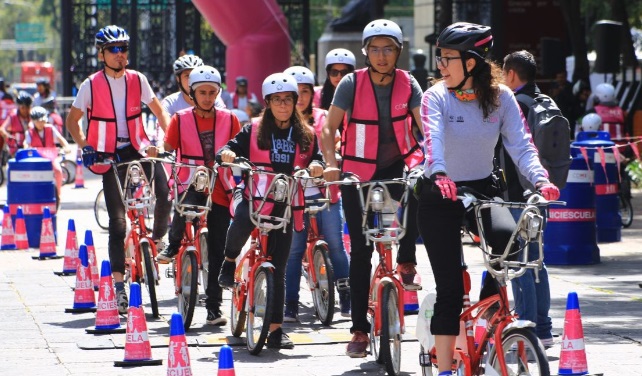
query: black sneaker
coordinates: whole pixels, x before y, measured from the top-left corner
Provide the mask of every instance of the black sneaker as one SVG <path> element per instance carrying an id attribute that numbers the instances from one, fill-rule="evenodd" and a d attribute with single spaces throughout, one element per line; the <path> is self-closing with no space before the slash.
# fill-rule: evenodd
<path id="1" fill-rule="evenodd" d="M 294 349 L 294 343 L 290 339 L 288 335 L 283 332 L 281 326 L 279 328 L 273 331 L 268 335 L 267 342 L 267 348 L 284 349 Z"/>
<path id="2" fill-rule="evenodd" d="M 351 307 L 350 292 L 348 291 L 339 291 L 339 298 L 340 312 L 342 317 L 350 317 Z"/>
<path id="3" fill-rule="evenodd" d="M 168 247 L 165 249 L 156 256 L 156 261 L 160 264 L 167 264 L 171 262 L 178 252 L 178 250 L 173 250 L 172 248 Z"/>
<path id="4" fill-rule="evenodd" d="M 296 301 L 286 302 L 283 321 L 286 322 L 297 322 L 298 320 L 298 302 Z"/>
<path id="5" fill-rule="evenodd" d="M 222 265 L 218 279 L 219 285 L 223 288 L 231 288 L 235 285 L 234 276 L 234 272 L 237 264 L 233 261 L 229 261 L 225 260 Z"/>
<path id="6" fill-rule="evenodd" d="M 210 325 L 221 326 L 226 325 L 227 323 L 227 318 L 224 317 L 221 312 L 220 309 L 212 310 L 208 309 L 207 313 L 206 323 Z"/>

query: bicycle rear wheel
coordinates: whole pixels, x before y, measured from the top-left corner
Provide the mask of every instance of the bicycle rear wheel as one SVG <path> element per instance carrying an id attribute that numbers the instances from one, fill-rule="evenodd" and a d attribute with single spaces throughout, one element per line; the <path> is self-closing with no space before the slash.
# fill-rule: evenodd
<path id="1" fill-rule="evenodd" d="M 74 161 L 65 159 L 61 161 L 61 166 L 67 169 L 68 170 L 68 174 L 67 178 L 62 182 L 65 184 L 69 184 L 75 181 L 75 178 L 76 164 Z"/>
<path id="2" fill-rule="evenodd" d="M 153 317 L 158 318 L 159 316 L 159 311 L 157 299 L 156 294 L 156 285 L 157 275 L 155 266 L 152 260 L 150 246 L 147 242 L 143 242 L 140 244 L 141 258 L 143 264 L 144 282 L 147 287 L 150 299 L 150 303 L 152 310 Z"/>
<path id="3" fill-rule="evenodd" d="M 625 229 L 631 226 L 633 219 L 633 209 L 632 204 L 629 198 L 627 198 L 622 194 L 620 194 L 619 199 L 619 212 L 621 216 L 622 225 Z"/>
<path id="4" fill-rule="evenodd" d="M 189 330 L 193 316 L 198 294 L 198 266 L 196 254 L 193 250 L 188 250 L 183 253 L 181 261 L 181 272 L 180 289 L 178 297 L 178 309 L 182 316 L 185 331 Z"/>
<path id="5" fill-rule="evenodd" d="M 209 263 L 208 246 L 207 241 L 208 233 L 205 229 L 200 233 L 198 241 L 199 243 L 199 249 L 202 269 L 201 267 L 201 276 L 202 280 L 203 290 L 205 292 L 207 291 L 209 274 Z"/>
<path id="6" fill-rule="evenodd" d="M 321 243 L 314 247 L 311 265 L 314 269 L 317 281 L 312 281 L 308 277 L 308 282 L 313 288 L 312 295 L 315 312 L 317 316 L 323 325 L 328 326 L 332 323 L 333 318 L 335 301 L 334 292 L 334 280 L 333 267 L 328 255 L 329 251 L 326 244 Z"/>
<path id="7" fill-rule="evenodd" d="M 95 200 L 94 205 L 94 213 L 96 221 L 100 228 L 107 230 L 109 223 L 109 217 L 105 200 L 104 195 L 104 191 L 102 188 L 98 193 Z"/>
<path id="8" fill-rule="evenodd" d="M 508 374 L 513 375 L 531 375 L 550 376 L 550 371 L 547 356 L 541 344 L 533 332 L 525 328 L 512 328 L 505 331 L 502 335 L 502 344 L 501 348 L 504 354 Z M 489 354 L 489 360 L 485 367 L 491 367 L 494 371 L 501 375 L 501 364 L 500 366 L 497 352 L 498 346 L 493 346 Z"/>
<path id="9" fill-rule="evenodd" d="M 247 310 L 246 304 L 247 300 L 247 296 L 242 288 L 240 284 L 232 290 L 231 313 L 230 328 L 233 336 L 240 337 L 245 329 L 247 314 Z"/>
<path id="10" fill-rule="evenodd" d="M 389 283 L 384 286 L 380 306 L 381 322 L 380 353 L 388 375 L 399 376 L 401 360 L 401 341 L 402 337 L 399 310 L 398 304 L 399 300 L 397 291 L 393 283 Z"/>
<path id="11" fill-rule="evenodd" d="M 71 173 L 70 172 L 65 166 L 61 166 L 62 181 L 62 185 L 66 185 L 70 183 L 72 180 L 70 176 Z"/>
<path id="12" fill-rule="evenodd" d="M 249 302 L 249 312 L 247 324 L 247 348 L 252 355 L 258 355 L 265 344 L 268 334 L 271 321 L 273 307 L 274 293 L 274 279 L 272 270 L 266 267 L 260 267 L 257 271 L 254 277 L 254 287 L 253 285 L 254 300 Z"/>

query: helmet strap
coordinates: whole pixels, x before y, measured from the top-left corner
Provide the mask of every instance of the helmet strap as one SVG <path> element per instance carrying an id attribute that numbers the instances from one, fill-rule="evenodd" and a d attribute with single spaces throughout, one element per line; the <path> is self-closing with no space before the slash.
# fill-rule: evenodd
<path id="1" fill-rule="evenodd" d="M 462 65 L 464 76 L 463 80 L 455 87 L 448 87 L 449 90 L 461 90 L 469 78 L 473 76 L 473 72 L 469 72 L 466 65 L 466 59 L 468 59 L 468 56 L 464 57 L 465 52 L 461 52 L 462 56 Z M 477 63 L 473 69 L 473 71 L 474 71 L 477 66 Z"/>
<path id="2" fill-rule="evenodd" d="M 200 111 L 208 113 L 213 111 L 215 106 L 214 107 L 214 103 L 211 108 L 207 109 L 204 108 L 199 105 L 196 99 L 194 94 L 195 94 L 194 90 L 190 89 L 190 97 L 194 103 L 194 107 Z"/>
<path id="3" fill-rule="evenodd" d="M 180 77 L 180 74 L 178 74 L 177 73 L 176 78 L 180 91 L 186 96 L 191 98 L 191 94 L 186 90 L 185 89 L 182 84 Z"/>
<path id="4" fill-rule="evenodd" d="M 380 83 L 384 81 L 387 76 L 393 77 L 395 71 L 397 67 L 397 62 L 395 62 L 395 64 L 391 72 L 387 73 L 378 71 L 370 62 L 369 58 L 366 55 L 366 59 L 365 64 L 369 69 L 378 74 L 381 75 Z"/>

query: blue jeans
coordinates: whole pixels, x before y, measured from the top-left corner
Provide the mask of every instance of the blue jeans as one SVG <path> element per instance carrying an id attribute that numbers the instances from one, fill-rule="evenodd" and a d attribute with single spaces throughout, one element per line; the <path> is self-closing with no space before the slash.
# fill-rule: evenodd
<path id="1" fill-rule="evenodd" d="M 518 314 L 520 319 L 528 320 L 537 324 L 535 330 L 538 338 L 543 339 L 552 338 L 552 323 L 549 313 L 551 303 L 548 273 L 545 266 L 538 272 L 540 281 L 536 284 L 535 270 L 527 270 L 524 275 L 511 281 L 515 306 L 515 312 Z M 535 260 L 539 257 L 538 250 L 538 245 L 535 243 L 530 243 L 528 249 L 528 260 Z M 520 209 L 510 209 L 516 221 L 518 220 L 522 210 Z"/>
<path id="2" fill-rule="evenodd" d="M 319 233 L 324 239 L 328 245 L 329 251 L 329 255 L 333 268 L 335 280 L 349 277 L 349 259 L 343 243 L 341 201 L 337 203 L 329 205 L 329 209 L 318 212 L 316 216 Z M 309 225 L 308 215 L 306 213 L 305 218 L 305 223 L 306 229 L 300 232 L 293 231 L 293 237 L 286 269 L 286 302 L 299 301 L 299 291 L 302 272 L 302 259 L 307 247 L 307 229 Z M 312 199 L 321 198 L 321 194 L 310 196 L 307 199 Z"/>

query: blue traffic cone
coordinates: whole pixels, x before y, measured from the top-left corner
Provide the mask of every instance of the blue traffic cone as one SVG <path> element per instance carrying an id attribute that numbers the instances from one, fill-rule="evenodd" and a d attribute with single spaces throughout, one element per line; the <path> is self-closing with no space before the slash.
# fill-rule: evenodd
<path id="1" fill-rule="evenodd" d="M 233 356 L 232 348 L 228 345 L 222 345 L 219 355 L 219 365 L 217 376 L 235 376 Z"/>
<path id="2" fill-rule="evenodd" d="M 182 316 L 180 313 L 173 313 L 171 317 L 170 326 L 170 339 L 168 353 L 168 367 L 167 374 L 176 375 L 192 375 L 190 360 Z"/>
<path id="3" fill-rule="evenodd" d="M 13 223 L 11 217 L 8 205 L 5 205 L 3 209 L 2 232 L 1 239 L 1 243 L 0 250 L 16 250 L 15 237 L 13 227 Z"/>

